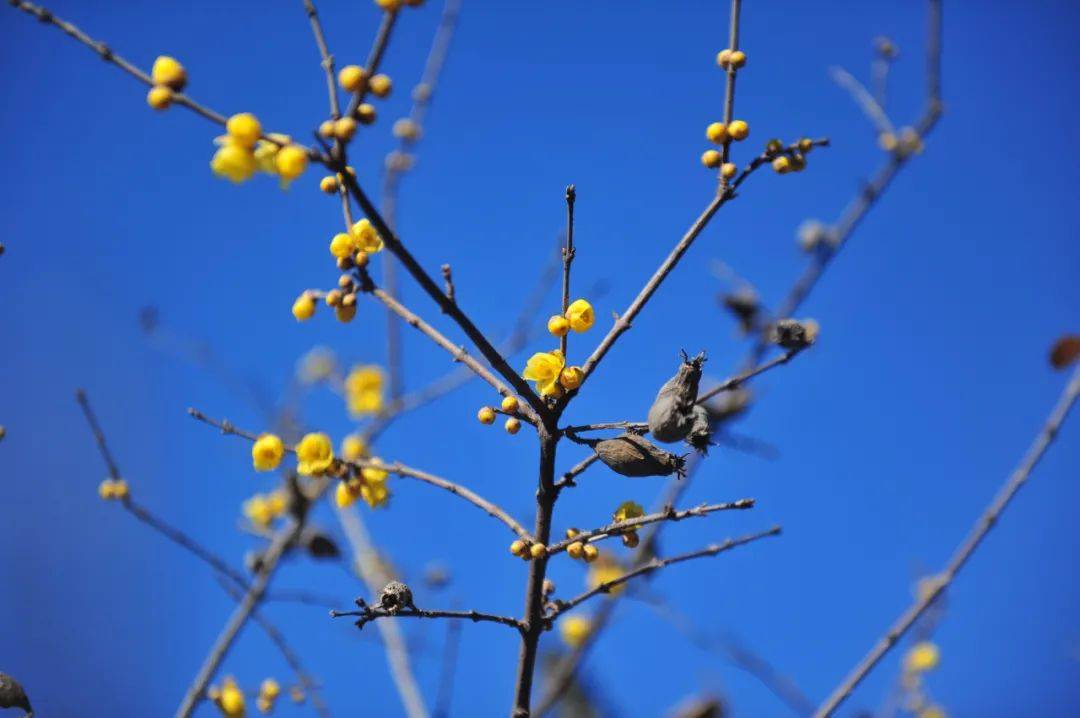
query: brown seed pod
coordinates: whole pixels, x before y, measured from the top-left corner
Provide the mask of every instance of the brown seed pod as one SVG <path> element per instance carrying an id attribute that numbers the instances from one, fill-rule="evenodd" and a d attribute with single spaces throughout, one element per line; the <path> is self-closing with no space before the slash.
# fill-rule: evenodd
<path id="1" fill-rule="evenodd" d="M 709 413 L 705 406 L 697 405 L 693 407 L 691 428 L 684 441 L 694 449 L 704 454 L 707 453 L 708 447 L 712 445 L 712 426 Z"/>
<path id="2" fill-rule="evenodd" d="M 415 609 L 411 589 L 406 585 L 398 581 L 391 581 L 381 590 L 379 607 L 393 614 L 404 608 L 410 608 Z"/>
<path id="3" fill-rule="evenodd" d="M 691 360 L 684 352 L 683 361 L 676 374 L 662 386 L 648 413 L 648 421 L 649 431 L 656 440 L 669 443 L 684 439 L 690 431 L 693 421 L 692 412 L 697 395 L 705 354 L 701 353 Z"/>
<path id="4" fill-rule="evenodd" d="M 615 438 L 597 442 L 593 447 L 600 460 L 617 473 L 628 477 L 665 476 L 675 473 L 682 477 L 684 470 L 684 459 L 659 448 L 637 434 L 627 433 Z"/>

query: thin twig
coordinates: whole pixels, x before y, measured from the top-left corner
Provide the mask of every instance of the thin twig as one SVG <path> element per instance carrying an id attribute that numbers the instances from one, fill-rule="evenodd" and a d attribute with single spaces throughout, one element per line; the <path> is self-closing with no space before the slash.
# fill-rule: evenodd
<path id="1" fill-rule="evenodd" d="M 508 626 L 520 631 L 524 630 L 522 624 L 516 618 L 485 613 L 472 610 L 468 611 L 446 610 L 432 610 L 406 607 L 398 610 L 388 610 L 366 604 L 358 611 L 331 611 L 331 617 L 356 616 L 360 617 L 356 622 L 357 627 L 361 629 L 368 623 L 382 618 L 457 619 L 475 622 L 490 622 Z"/>
<path id="2" fill-rule="evenodd" d="M 637 577 L 651 573 L 667 566 L 699 558 L 710 557 L 763 538 L 779 535 L 782 530 L 778 525 L 767 530 L 733 539 L 728 539 L 721 543 L 711 545 L 699 550 L 667 558 L 655 558 L 639 567 L 611 580 L 603 582 L 567 601 L 556 601 L 555 606 L 545 619 L 550 622 L 594 596 L 607 593 L 621 585 Z"/>
<path id="3" fill-rule="evenodd" d="M 649 524 L 666 521 L 680 521 L 687 518 L 703 517 L 715 512 L 727 510 L 746 510 L 754 507 L 755 500 L 750 498 L 715 504 L 704 504 L 685 510 L 677 511 L 670 507 L 658 512 L 631 519 L 613 522 L 605 526 L 590 530 L 579 532 L 573 537 L 547 547 L 547 553 L 551 555 L 563 551 L 573 543 L 591 543 L 623 534 Z"/>
<path id="4" fill-rule="evenodd" d="M 874 97 L 852 74 L 840 67 L 832 67 L 829 71 L 832 78 L 837 84 L 848 91 L 867 117 L 874 125 L 878 133 L 884 133 L 895 134 L 895 129 L 886 112 Z"/>
<path id="5" fill-rule="evenodd" d="M 569 306 L 571 265 L 575 255 L 574 240 L 574 210 L 576 198 L 576 187 L 572 184 L 566 188 L 565 197 L 567 209 L 566 242 L 562 250 L 563 267 L 562 294 L 562 315 L 565 316 Z M 569 331 L 560 336 L 560 350 L 563 356 L 567 356 L 567 338 Z"/>
<path id="6" fill-rule="evenodd" d="M 699 394 L 695 403 L 700 404 L 721 393 L 737 388 L 751 379 L 773 368 L 787 363 L 802 351 L 802 347 L 790 350 L 770 360 L 733 377 L 727 379 L 703 393 Z"/>
<path id="7" fill-rule="evenodd" d="M 1076 369 L 1055 406 L 1020 463 L 975 523 L 968 535 L 956 549 L 943 571 L 929 581 L 930 589 L 925 591 L 893 624 L 826 700 L 814 713 L 814 718 L 825 718 L 834 712 L 878 663 L 934 602 L 951 584 L 1021 489 L 1054 440 L 1080 393 L 1080 369 Z"/>
<path id="8" fill-rule="evenodd" d="M 726 70 L 723 118 L 723 123 L 727 126 L 732 122 L 734 109 L 736 76 L 739 69 L 730 64 Z M 738 50 L 739 40 L 741 0 L 731 0 L 729 19 L 729 37 L 728 48 L 732 53 Z M 726 137 L 721 147 L 722 164 L 729 162 L 732 138 Z M 717 196 L 724 196 L 728 189 L 728 180 L 721 172 Z"/>
<path id="9" fill-rule="evenodd" d="M 369 92 L 370 80 L 378 71 L 385 53 L 398 16 L 397 11 L 384 11 L 380 24 L 364 67 L 365 72 L 363 82 L 359 90 L 353 94 L 345 114 L 347 116 L 356 117 L 358 108 L 363 102 Z"/>
<path id="10" fill-rule="evenodd" d="M 118 466 L 107 444 L 105 436 L 89 403 L 85 390 L 79 389 L 76 393 L 76 399 L 94 436 L 97 446 L 108 469 L 110 479 L 118 481 L 121 477 Z"/>
<path id="11" fill-rule="evenodd" d="M 318 14 L 313 0 L 304 0 L 304 5 L 321 58 L 321 65 L 324 71 L 326 78 L 328 93 L 330 114 L 331 118 L 337 120 L 340 116 L 340 109 L 336 85 L 334 57 L 329 51 Z"/>
<path id="12" fill-rule="evenodd" d="M 599 454 L 593 453 L 564 473 L 561 477 L 555 484 L 556 489 L 560 490 L 568 486 L 576 486 L 576 478 L 583 473 L 599 459 Z"/>

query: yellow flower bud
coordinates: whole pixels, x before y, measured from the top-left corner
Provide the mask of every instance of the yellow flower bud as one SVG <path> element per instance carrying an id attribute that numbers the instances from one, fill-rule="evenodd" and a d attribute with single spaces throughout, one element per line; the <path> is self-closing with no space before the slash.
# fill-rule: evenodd
<path id="1" fill-rule="evenodd" d="M 357 128 L 357 121 L 350 117 L 342 117 L 334 122 L 333 129 L 333 136 L 337 139 L 346 142 L 352 139 L 356 132 Z"/>
<path id="2" fill-rule="evenodd" d="M 570 327 L 574 332 L 581 333 L 586 331 L 592 327 L 595 321 L 595 317 L 593 308 L 589 302 L 583 299 L 578 299 L 571 303 L 566 311 L 565 316 L 570 321 Z"/>
<path id="3" fill-rule="evenodd" d="M 584 545 L 580 542 L 573 542 L 567 546 L 567 553 L 571 558 L 576 560 L 582 558 Z"/>
<path id="4" fill-rule="evenodd" d="M 592 625 L 590 620 L 584 616 L 572 615 L 562 619 L 559 624 L 560 635 L 563 641 L 571 648 L 576 648 L 582 645 L 587 639 L 592 629 Z"/>
<path id="5" fill-rule="evenodd" d="M 402 0 L 375 0 L 376 5 L 387 12 L 396 12 L 401 8 Z"/>
<path id="6" fill-rule="evenodd" d="M 383 98 L 387 97 L 391 92 L 392 88 L 392 82 L 390 77 L 384 74 L 378 74 L 371 78 L 369 82 L 369 88 L 372 94 L 378 97 Z"/>
<path id="7" fill-rule="evenodd" d="M 255 471 L 270 471 L 276 469 L 280 464 L 284 455 L 284 445 L 280 437 L 271 433 L 264 433 L 252 444 L 252 458 Z"/>
<path id="8" fill-rule="evenodd" d="M 791 160 L 786 156 L 782 155 L 772 160 L 772 168 L 779 174 L 785 174 L 791 170 Z"/>
<path id="9" fill-rule="evenodd" d="M 519 539 L 512 542 L 509 547 L 509 550 L 511 554 L 516 556 L 520 556 L 527 550 L 526 545 L 523 541 Z"/>
<path id="10" fill-rule="evenodd" d="M 280 685 L 274 678 L 267 678 L 262 682 L 259 693 L 272 701 L 280 695 Z"/>
<path id="11" fill-rule="evenodd" d="M 309 293 L 305 292 L 300 295 L 294 302 L 292 308 L 292 313 L 297 321 L 305 321 L 309 319 L 314 315 L 316 307 L 316 303 L 313 297 Z"/>
<path id="12" fill-rule="evenodd" d="M 361 492 L 362 483 L 358 481 L 353 480 L 351 481 L 339 481 L 335 490 L 335 503 L 340 508 L 345 508 L 355 503 L 360 496 Z"/>
<path id="13" fill-rule="evenodd" d="M 101 481 L 98 488 L 98 494 L 101 499 L 106 500 L 110 500 L 114 498 L 114 482 L 110 479 L 106 479 Z"/>
<path id="14" fill-rule="evenodd" d="M 347 65 L 340 70 L 338 74 L 338 82 L 345 91 L 356 93 L 362 89 L 366 74 L 364 69 L 356 65 Z"/>
<path id="15" fill-rule="evenodd" d="M 501 407 L 504 412 L 511 413 L 516 412 L 519 407 L 519 402 L 516 396 L 505 396 L 501 403 Z"/>
<path id="16" fill-rule="evenodd" d="M 298 145 L 292 144 L 281 148 L 275 155 L 275 166 L 278 174 L 285 180 L 291 180 L 301 175 L 307 167 L 308 157 L 306 150 Z"/>
<path id="17" fill-rule="evenodd" d="M 593 563 L 599 556 L 599 551 L 593 544 L 587 544 L 583 546 L 582 552 L 582 556 L 587 563 Z"/>
<path id="18" fill-rule="evenodd" d="M 477 418 L 480 423 L 487 425 L 493 424 L 496 417 L 496 414 L 493 408 L 484 405 L 477 413 Z"/>
<path id="19" fill-rule="evenodd" d="M 570 331 L 570 323 L 565 317 L 558 315 L 554 315 L 548 320 L 547 327 L 549 333 L 557 337 L 565 336 Z"/>
<path id="20" fill-rule="evenodd" d="M 629 548 L 636 548 L 639 544 L 640 539 L 638 533 L 635 531 L 629 531 L 623 534 L 621 538 L 624 545 Z"/>
<path id="21" fill-rule="evenodd" d="M 560 375 L 559 381 L 563 388 L 570 390 L 575 390 L 580 386 L 584 378 L 583 370 L 578 366 L 564 368 Z"/>
<path id="22" fill-rule="evenodd" d="M 730 180 L 736 175 L 737 171 L 737 166 L 733 163 L 729 162 L 725 163 L 721 166 L 721 176 L 726 179 Z"/>
<path id="23" fill-rule="evenodd" d="M 217 150 L 211 162 L 211 168 L 214 173 L 226 178 L 235 183 L 240 183 L 250 178 L 257 169 L 257 162 L 252 152 L 248 148 L 228 143 Z"/>
<path id="24" fill-rule="evenodd" d="M 529 550 L 530 554 L 533 559 L 538 559 L 546 555 L 546 548 L 545 544 L 541 543 L 536 543 L 531 546 Z"/>
<path id="25" fill-rule="evenodd" d="M 911 673 L 920 673 L 932 670 L 938 666 L 940 661 L 940 652 L 937 646 L 929 641 L 921 641 L 910 648 L 903 660 L 904 670 Z"/>
<path id="26" fill-rule="evenodd" d="M 706 132 L 706 136 L 708 140 L 717 144 L 723 144 L 728 138 L 727 126 L 721 122 L 715 122 L 708 125 Z"/>
<path id="27" fill-rule="evenodd" d="M 156 110 L 162 110 L 166 109 L 171 105 L 173 97 L 173 92 L 169 87 L 162 85 L 155 85 L 148 93 L 147 98 L 147 102 L 149 106 Z"/>
<path id="28" fill-rule="evenodd" d="M 565 536 L 567 538 L 573 538 L 579 534 L 580 530 L 576 528 L 571 527 L 571 528 L 566 529 Z"/>
<path id="29" fill-rule="evenodd" d="M 813 148 L 813 142 L 808 138 L 801 138 L 798 142 L 798 147 L 801 152 L 806 153 L 810 152 Z"/>
<path id="30" fill-rule="evenodd" d="M 364 440 L 359 435 L 351 434 L 344 438 L 341 445 L 341 452 L 343 457 L 348 461 L 356 461 L 363 458 L 368 455 L 368 448 Z"/>
<path id="31" fill-rule="evenodd" d="M 730 66 L 736 69 L 742 68 L 746 63 L 747 58 L 745 53 L 740 50 L 734 50 L 730 56 Z"/>
<path id="32" fill-rule="evenodd" d="M 714 169 L 720 167 L 723 161 L 723 156 L 719 151 L 710 149 L 704 152 L 701 156 L 701 163 L 707 168 Z"/>
<path id="33" fill-rule="evenodd" d="M 151 70 L 151 78 L 155 85 L 164 86 L 177 91 L 182 91 L 187 81 L 186 69 L 174 58 L 162 55 L 156 58 Z"/>
<path id="34" fill-rule="evenodd" d="M 402 118 L 394 122 L 392 130 L 394 136 L 405 140 L 414 142 L 418 140 L 422 134 L 419 125 L 410 118 Z"/>
<path id="35" fill-rule="evenodd" d="M 335 122 L 332 120 L 325 120 L 320 125 L 318 129 L 320 136 L 327 138 L 331 138 L 335 136 Z"/>
<path id="36" fill-rule="evenodd" d="M 333 464 L 334 454 L 330 439 L 325 433 L 307 433 L 296 447 L 296 453 L 298 461 L 297 469 L 300 474 L 308 476 L 321 474 Z"/>
<path id="37" fill-rule="evenodd" d="M 717 65 L 726 70 L 730 65 L 732 51 L 729 49 L 724 49 L 717 53 L 716 59 Z"/>
<path id="38" fill-rule="evenodd" d="M 506 432 L 512 435 L 518 433 L 521 427 L 521 423 L 520 420 L 514 417 L 509 417 L 506 421 L 504 425 Z"/>
<path id="39" fill-rule="evenodd" d="M 113 498 L 120 500 L 128 499 L 129 493 L 129 488 L 127 482 L 121 478 L 113 482 Z"/>
<path id="40" fill-rule="evenodd" d="M 336 177 L 332 176 L 326 176 L 321 179 L 319 187 L 322 192 L 329 194 L 335 194 L 338 190 L 338 185 Z"/>
<path id="41" fill-rule="evenodd" d="M 227 120 L 226 129 L 229 137 L 242 147 L 252 148 L 260 138 L 262 134 L 262 128 L 258 119 L 252 113 L 240 113 L 232 116 Z"/>
<path id="42" fill-rule="evenodd" d="M 366 125 L 371 125 L 377 120 L 377 113 L 373 105 L 367 103 L 363 103 L 357 108 L 356 113 L 357 118 L 360 123 Z"/>
<path id="43" fill-rule="evenodd" d="M 335 316 L 340 323 L 348 323 L 352 321 L 356 314 L 357 309 L 355 303 L 348 305 L 340 305 L 335 308 Z"/>
<path id="44" fill-rule="evenodd" d="M 331 255 L 340 258 L 351 256 L 356 249 L 354 237 L 349 234 L 343 233 L 337 233 L 333 237 L 329 246 Z"/>
<path id="45" fill-rule="evenodd" d="M 745 140 L 749 136 L 750 130 L 748 123 L 742 120 L 733 120 L 728 127 L 728 133 L 731 138 L 737 141 Z"/>

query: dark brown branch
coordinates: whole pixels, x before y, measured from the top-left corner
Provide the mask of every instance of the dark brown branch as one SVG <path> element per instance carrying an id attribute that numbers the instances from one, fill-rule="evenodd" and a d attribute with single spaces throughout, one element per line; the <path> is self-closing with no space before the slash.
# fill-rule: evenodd
<path id="1" fill-rule="evenodd" d="M 321 66 L 325 73 L 328 92 L 330 115 L 335 120 L 340 117 L 340 110 L 335 77 L 335 68 L 334 57 L 329 51 L 318 14 L 313 0 L 304 0 L 305 10 L 312 28 L 313 35 L 321 57 Z"/>
<path id="2" fill-rule="evenodd" d="M 1021 489 L 1052 443 L 1080 394 L 1080 369 L 1076 369 L 1058 401 L 1020 463 L 975 523 L 968 535 L 956 549 L 943 571 L 931 580 L 931 587 L 902 614 L 818 709 L 814 712 L 814 718 L 825 718 L 832 715 L 869 673 L 951 584 Z"/>
<path id="3" fill-rule="evenodd" d="M 574 242 L 574 210 L 576 198 L 576 187 L 572 184 L 566 188 L 565 196 L 567 209 L 566 242 L 562 250 L 563 267 L 562 294 L 562 315 L 566 314 L 569 306 L 571 265 L 575 255 Z M 567 332 L 560 337 L 560 351 L 565 358 L 567 352 Z"/>
<path id="4" fill-rule="evenodd" d="M 616 578 L 599 584 L 593 588 L 567 601 L 555 601 L 555 607 L 546 619 L 550 624 L 562 614 L 574 608 L 583 602 L 599 594 L 604 594 L 633 579 L 671 565 L 699 558 L 710 557 L 763 538 L 779 535 L 782 530 L 778 525 L 767 530 L 733 539 L 728 539 L 721 543 L 711 545 L 699 550 L 663 559 L 658 557 L 654 558 L 643 565 Z"/>
<path id="5" fill-rule="evenodd" d="M 383 618 L 409 618 L 432 619 L 442 618 L 449 619 L 469 620 L 473 622 L 491 622 L 514 628 L 520 632 L 524 630 L 523 624 L 515 618 L 484 613 L 473 610 L 468 611 L 446 610 L 432 610 L 406 607 L 395 611 L 368 605 L 359 600 L 361 610 L 353 611 L 337 611 L 333 609 L 330 613 L 331 617 L 358 616 L 356 625 L 360 630 L 369 622 Z"/>
<path id="6" fill-rule="evenodd" d="M 118 481 L 121 477 L 117 464 L 108 447 L 105 436 L 89 403 L 85 390 L 79 389 L 76 393 L 76 399 L 82 410 L 85 418 L 94 436 L 97 446 L 108 469 L 110 479 Z"/>
<path id="7" fill-rule="evenodd" d="M 577 542 L 584 543 L 594 542 L 622 534 L 650 524 L 667 521 L 677 522 L 687 518 L 702 517 L 718 511 L 731 510 L 746 510 L 754 507 L 755 501 L 752 497 L 731 502 L 712 504 L 704 504 L 685 510 L 677 511 L 670 507 L 658 512 L 627 520 L 613 522 L 605 526 L 590 530 L 580 532 L 573 537 L 548 546 L 547 553 L 551 555 L 564 551 L 570 545 Z"/>
<path id="8" fill-rule="evenodd" d="M 568 486 L 575 486 L 577 477 L 583 473 L 599 459 L 598 454 L 592 453 L 580 462 L 563 474 L 559 480 L 555 482 L 555 488 L 559 490 Z"/>
<path id="9" fill-rule="evenodd" d="M 369 84 L 371 79 L 378 71 L 388 45 L 391 34 L 396 22 L 398 14 L 396 11 L 385 11 L 364 67 L 364 80 L 359 91 L 353 94 L 345 114 L 347 116 L 356 117 L 358 108 L 366 98 L 369 91 Z"/>

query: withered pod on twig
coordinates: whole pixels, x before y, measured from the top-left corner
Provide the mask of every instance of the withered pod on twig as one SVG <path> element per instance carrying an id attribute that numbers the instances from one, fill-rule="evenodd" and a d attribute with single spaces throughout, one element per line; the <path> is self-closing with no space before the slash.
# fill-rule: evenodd
<path id="1" fill-rule="evenodd" d="M 593 447 L 600 460 L 617 473 L 628 477 L 664 476 L 676 473 L 681 477 L 684 471 L 684 458 L 667 452 L 654 445 L 638 434 L 626 433 L 617 437 L 597 442 Z"/>
<path id="2" fill-rule="evenodd" d="M 651 435 L 658 441 L 668 443 L 675 442 L 686 438 L 695 424 L 693 412 L 706 354 L 702 353 L 691 359 L 683 352 L 683 360 L 676 374 L 661 387 L 648 413 L 648 424 Z"/>

